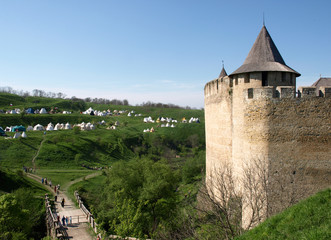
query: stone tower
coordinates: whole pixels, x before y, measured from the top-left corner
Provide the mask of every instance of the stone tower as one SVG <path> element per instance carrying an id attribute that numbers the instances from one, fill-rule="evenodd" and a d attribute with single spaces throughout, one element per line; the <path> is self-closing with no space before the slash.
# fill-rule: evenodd
<path id="1" fill-rule="evenodd" d="M 285 64 L 283 59 L 265 26 L 263 26 L 243 65 L 228 76 L 223 68 L 219 78 L 208 82 L 205 86 L 206 162 L 206 182 L 213 182 L 213 175 L 226 166 L 230 165 L 235 176 L 237 189 L 242 192 L 242 199 L 243 203 L 242 216 L 243 226 L 253 213 L 247 208 L 245 199 L 247 196 L 243 182 L 245 167 L 250 166 L 264 166 L 266 172 L 268 187 L 265 194 L 268 201 L 264 203 L 264 217 L 279 211 L 298 200 L 326 187 L 330 187 L 331 181 L 331 130 L 330 89 L 326 87 L 321 87 L 322 97 L 315 95 L 315 87 L 300 87 L 296 95 L 296 79 L 300 74 Z M 291 200 L 296 193 L 295 200 Z"/>

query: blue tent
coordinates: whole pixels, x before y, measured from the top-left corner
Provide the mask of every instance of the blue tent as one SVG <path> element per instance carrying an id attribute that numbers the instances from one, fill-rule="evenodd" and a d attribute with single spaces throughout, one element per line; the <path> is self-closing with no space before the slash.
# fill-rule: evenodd
<path id="1" fill-rule="evenodd" d="M 26 128 L 25 127 L 21 125 L 22 126 L 14 126 L 11 131 L 13 132 L 20 131 L 26 131 Z"/>
<path id="2" fill-rule="evenodd" d="M 29 107 L 26 111 L 26 113 L 30 114 L 34 114 L 34 109 L 30 108 Z"/>

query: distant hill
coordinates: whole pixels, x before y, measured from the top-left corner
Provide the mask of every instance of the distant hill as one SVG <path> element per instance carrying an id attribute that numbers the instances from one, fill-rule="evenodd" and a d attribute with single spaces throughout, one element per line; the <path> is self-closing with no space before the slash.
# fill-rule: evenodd
<path id="1" fill-rule="evenodd" d="M 37 114 L 17 114 L 13 115 L 9 114 L 0 114 L 0 126 L 4 128 L 7 126 L 20 125 L 33 125 L 38 124 L 46 125 L 50 122 L 55 123 L 64 123 L 68 122 L 73 124 L 83 122 L 95 122 L 107 119 L 108 117 L 101 117 L 79 114 L 91 107 L 95 110 L 101 111 L 106 110 L 126 110 L 125 117 L 129 111 L 134 111 L 143 115 L 144 116 L 151 116 L 154 118 L 161 116 L 174 118 L 180 120 L 184 117 L 188 118 L 192 117 L 196 117 L 203 121 L 204 115 L 202 110 L 187 109 L 144 106 L 115 105 L 107 104 L 101 104 L 90 102 L 86 102 L 80 99 L 64 99 L 58 98 L 36 97 L 29 96 L 27 97 L 22 97 L 14 94 L 4 93 L 0 93 L 0 111 L 12 110 L 18 108 L 22 110 L 30 108 L 37 109 L 45 108 L 48 111 L 56 108 L 57 112 L 69 111 L 73 113 L 68 115 L 64 114 L 47 114 L 43 115 Z M 117 120 L 116 116 L 111 118 Z M 123 119 L 124 114 L 120 115 Z"/>
<path id="2" fill-rule="evenodd" d="M 270 218 L 255 228 L 249 231 L 236 240 L 284 239 L 304 239 L 315 240 L 331 239 L 331 189 L 327 189 L 312 196 L 289 208 L 281 213 Z"/>

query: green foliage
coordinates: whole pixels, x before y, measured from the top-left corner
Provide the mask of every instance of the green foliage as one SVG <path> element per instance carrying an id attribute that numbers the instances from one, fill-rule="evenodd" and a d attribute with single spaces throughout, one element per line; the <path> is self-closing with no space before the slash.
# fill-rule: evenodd
<path id="1" fill-rule="evenodd" d="M 34 198 L 32 192 L 26 189 L 20 189 L 15 192 L 6 194 L 0 196 L 0 239 L 26 239 L 30 237 L 37 239 L 39 239 L 44 235 L 45 227 L 43 224 L 44 222 L 43 218 L 44 218 L 43 200 Z"/>
<path id="2" fill-rule="evenodd" d="M 331 189 L 327 189 L 327 190 L 320 192 L 313 196 L 293 206 L 281 213 L 272 217 L 242 236 L 238 238 L 238 240 L 255 239 L 306 239 L 315 240 L 331 239 Z"/>
<path id="3" fill-rule="evenodd" d="M 75 126 L 73 129 L 74 134 L 76 134 L 76 135 L 80 133 L 80 131 L 81 131 L 79 126 Z"/>
<path id="4" fill-rule="evenodd" d="M 177 188 L 179 178 L 169 167 L 165 162 L 154 162 L 148 159 L 134 159 L 128 162 L 120 161 L 114 164 L 108 174 L 104 198 L 98 218 L 101 223 L 109 232 L 125 236 L 132 236 L 141 237 L 152 236 L 161 222 L 166 221 L 173 215 L 177 199 L 175 189 Z"/>
<path id="5" fill-rule="evenodd" d="M 188 158 L 184 165 L 182 169 L 182 178 L 184 183 L 191 183 L 196 180 L 200 180 L 204 171 L 205 165 L 205 152 L 201 150 L 200 154 L 192 158 Z"/>

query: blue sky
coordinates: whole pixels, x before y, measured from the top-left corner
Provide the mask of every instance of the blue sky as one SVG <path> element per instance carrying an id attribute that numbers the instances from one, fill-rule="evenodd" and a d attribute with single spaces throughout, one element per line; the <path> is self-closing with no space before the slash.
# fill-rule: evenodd
<path id="1" fill-rule="evenodd" d="M 133 105 L 148 101 L 168 103 L 199 108 L 203 107 L 203 89 L 205 84 L 219 75 L 224 60 L 226 70 L 229 74 L 241 66 L 262 27 L 264 11 L 266 27 L 287 64 L 303 75 L 297 79 L 297 86 L 311 85 L 320 75 L 331 78 L 331 1 L 327 0 L 304 1 L 264 0 L 226 0 L 62 0 L 12 0 L 8 1 L 0 0 L 0 87 L 9 86 L 15 89 L 31 91 L 35 89 L 64 93 L 69 97 L 96 97 L 126 99 Z"/>

